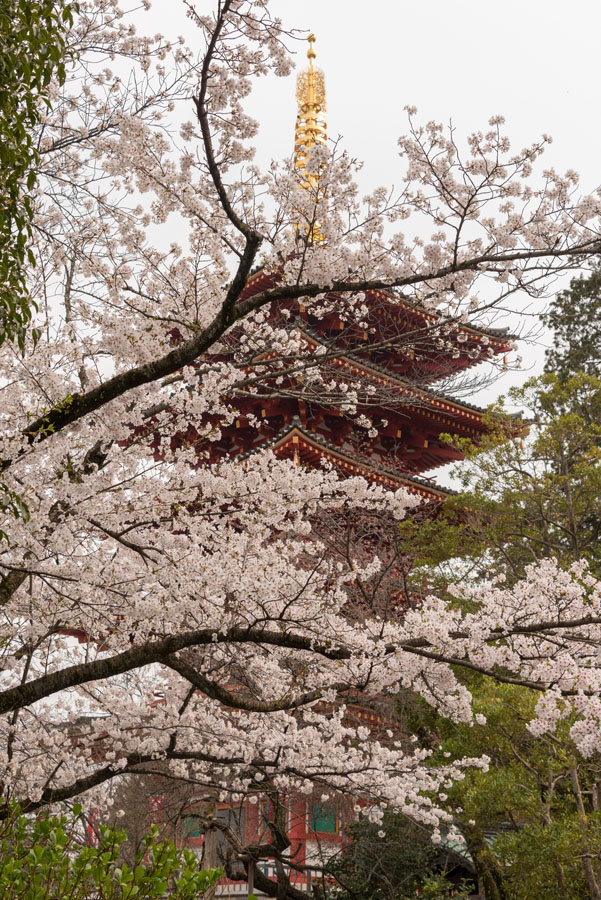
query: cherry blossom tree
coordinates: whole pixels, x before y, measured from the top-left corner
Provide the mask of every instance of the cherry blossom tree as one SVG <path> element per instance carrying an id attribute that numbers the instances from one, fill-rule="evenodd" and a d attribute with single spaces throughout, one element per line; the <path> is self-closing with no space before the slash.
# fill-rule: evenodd
<path id="1" fill-rule="evenodd" d="M 399 142 L 407 179 L 398 197 L 381 188 L 362 199 L 353 180 L 353 162 L 337 147 L 315 146 L 306 162 L 319 187 L 300 183 L 291 160 L 258 170 L 251 149 L 257 126 L 243 110 L 253 79 L 290 72 L 295 35 L 270 14 L 267 0 L 219 0 L 208 13 L 189 5 L 192 51 L 182 39 L 139 37 L 114 0 L 83 0 L 68 41 L 77 60 L 63 89 L 55 85 L 40 129 L 31 292 L 39 305 L 41 338 L 21 351 L 5 343 L 0 350 L 2 480 L 27 506 L 29 516 L 5 516 L 0 547 L 2 791 L 28 811 L 99 788 L 124 773 L 164 772 L 232 797 L 255 793 L 267 782 L 277 789 L 340 791 L 357 798 L 374 821 L 390 806 L 438 830 L 451 820 L 432 798 L 471 765 L 486 765 L 486 760 L 453 760 L 437 768 L 410 741 L 381 740 L 344 720 L 348 699 L 412 688 L 448 717 L 471 721 L 470 696 L 456 674 L 463 666 L 540 693 L 535 730 L 543 731 L 574 710 L 573 736 L 583 753 L 595 748 L 601 726 L 601 587 L 580 564 L 563 573 L 551 560 L 532 567 L 511 591 L 499 584 L 458 590 L 456 606 L 431 597 L 401 617 L 391 603 L 394 537 L 380 545 L 366 538 L 365 522 L 396 523 L 417 506 L 417 499 L 323 469 L 309 471 L 265 453 L 240 461 L 211 461 L 211 445 L 236 417 L 235 395 L 241 384 L 271 391 L 282 371 L 301 366 L 312 391 L 320 379 L 319 357 L 302 351 L 289 307 L 300 300 L 318 315 L 334 304 L 344 322 L 366 322 L 365 290 L 382 288 L 431 312 L 433 338 L 443 345 L 454 323 L 481 323 L 511 297 L 541 291 L 549 278 L 600 250 L 599 195 L 579 197 L 576 176 L 547 170 L 537 182 L 532 170 L 548 139 L 513 154 L 498 118 L 469 138 L 465 155 L 454 135 L 431 123 L 421 127 L 410 110 L 410 134 Z M 198 437 L 195 447 L 167 440 L 153 453 L 148 428 L 168 436 L 184 433 L 192 421 Z M 258 265 L 273 276 L 265 290 L 243 296 L 250 273 Z M 352 415 L 353 393 L 327 375 L 319 389 L 345 395 Z M 266 368 L 259 360 L 264 348 L 276 349 L 279 363 Z M 317 221 L 321 240 L 308 239 Z"/>

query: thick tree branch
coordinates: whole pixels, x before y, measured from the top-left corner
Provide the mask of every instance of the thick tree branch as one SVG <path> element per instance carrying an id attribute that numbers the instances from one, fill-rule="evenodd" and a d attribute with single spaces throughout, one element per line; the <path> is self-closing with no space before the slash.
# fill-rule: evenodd
<path id="1" fill-rule="evenodd" d="M 510 253 L 484 255 L 428 273 L 390 280 L 374 279 L 347 281 L 334 281 L 329 284 L 282 285 L 259 293 L 240 302 L 235 302 L 246 282 L 241 273 L 248 268 L 250 272 L 252 245 L 241 264 L 236 279 L 236 295 L 229 293 L 224 304 L 209 326 L 158 359 L 118 374 L 85 394 L 75 394 L 57 404 L 23 430 L 23 434 L 31 444 L 40 442 L 133 389 L 159 380 L 194 362 L 221 338 L 230 325 L 268 304 L 305 297 L 312 298 L 325 293 L 352 293 L 370 290 L 385 290 L 396 287 L 406 287 L 440 279 L 459 272 L 479 269 L 494 262 L 517 262 L 529 259 L 572 257 L 593 253 L 600 246 L 598 240 L 592 240 L 583 245 L 563 250 L 527 250 Z M 15 459 L 6 459 L 1 462 L 0 471 L 7 469 L 14 463 Z M 232 306 L 229 316 L 223 312 Z"/>
<path id="2" fill-rule="evenodd" d="M 201 630 L 182 633 L 146 643 L 110 657 L 69 666 L 3 692 L 0 696 L 0 714 L 29 705 L 62 690 L 91 682 L 116 676 L 153 663 L 162 663 L 178 651 L 191 647 L 220 643 L 254 643 L 315 652 L 329 659 L 348 659 L 351 652 L 345 649 L 316 644 L 314 640 L 308 637 L 264 631 L 260 629 L 246 629 L 233 627 L 224 633 L 217 633 L 212 630 Z"/>
<path id="3" fill-rule="evenodd" d="M 11 571 L 0 580 L 0 607 L 6 604 L 26 579 L 29 571 L 24 569 Z"/>
<path id="4" fill-rule="evenodd" d="M 109 678 L 155 663 L 162 663 L 175 669 L 170 657 L 182 649 L 218 643 L 247 643 L 260 644 L 310 652 L 331 660 L 346 660 L 352 657 L 352 651 L 345 647 L 321 643 L 307 636 L 249 628 L 232 627 L 222 634 L 206 629 L 182 633 L 146 643 L 110 657 L 74 665 L 40 677 L 22 685 L 5 690 L 0 696 L 0 714 L 24 707 L 66 689 L 94 681 Z M 524 679 L 507 680 L 513 677 L 478 667 L 467 659 L 430 651 L 431 644 L 425 638 L 408 639 L 399 645 L 388 645 L 387 652 L 392 654 L 401 651 L 431 658 L 437 661 L 479 671 L 495 679 L 545 690 L 549 685 Z M 488 640 L 502 639 L 521 634 L 539 634 L 543 637 L 555 629 L 566 629 L 601 623 L 601 617 L 590 616 L 571 621 L 538 623 L 528 626 L 517 626 L 509 630 L 493 629 Z M 467 639 L 467 632 L 459 631 L 449 635 L 454 639 Z M 573 695 L 577 691 L 564 691 L 566 696 Z M 309 702 L 318 699 L 311 692 Z M 183 665 L 176 661 L 182 672 Z"/>
<path id="5" fill-rule="evenodd" d="M 272 701 L 262 701 L 235 693 L 206 678 L 192 666 L 182 659 L 177 657 L 168 657 L 163 660 L 163 664 L 175 671 L 206 695 L 231 708 L 264 713 L 295 709 L 306 706 L 319 700 L 323 694 L 322 690 L 309 691 L 297 697 Z M 350 686 L 345 683 L 339 683 L 330 687 L 340 692 L 348 690 Z"/>

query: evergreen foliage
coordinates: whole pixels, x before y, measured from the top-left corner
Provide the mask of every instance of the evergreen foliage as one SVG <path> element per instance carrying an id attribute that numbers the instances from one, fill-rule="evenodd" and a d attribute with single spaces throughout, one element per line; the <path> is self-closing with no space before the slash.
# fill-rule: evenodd
<path id="1" fill-rule="evenodd" d="M 535 734 L 527 726 L 534 716 L 536 699 L 525 689 L 509 685 L 494 685 L 478 676 L 469 680 L 476 712 L 485 717 L 486 723 L 467 726 L 444 720 L 425 707 L 411 718 L 411 725 L 421 734 L 422 742 L 447 753 L 485 754 L 491 760 L 488 772 L 472 772 L 449 790 L 449 807 L 454 809 L 486 900 L 583 900 L 594 896 L 598 881 L 598 860 L 592 867 L 588 856 L 594 857 L 601 842 L 601 813 L 599 806 L 600 761 L 598 757 L 584 761 L 575 749 L 569 735 L 570 719 L 561 724 L 555 734 Z"/>
<path id="2" fill-rule="evenodd" d="M 26 267 L 35 265 L 35 257 L 27 245 L 30 237 L 33 212 L 29 195 L 36 183 L 36 167 L 40 152 L 36 130 L 43 120 L 45 108 L 50 108 L 50 85 L 53 80 L 63 83 L 65 79 L 65 59 L 68 28 L 72 23 L 76 4 L 53 0 L 2 0 L 0 7 L 0 309 L 0 345 L 6 340 L 17 340 L 22 350 L 25 342 L 25 330 L 31 318 L 32 304 L 26 285 Z"/>
<path id="3" fill-rule="evenodd" d="M 422 523 L 402 522 L 401 533 L 415 560 L 414 586 L 419 587 L 421 578 L 449 581 L 461 575 L 475 579 L 501 573 L 509 582 L 519 579 L 528 565 L 552 556 L 567 564 L 584 557 L 596 574 L 601 570 L 601 380 L 578 372 L 564 382 L 549 374 L 529 381 L 522 387 L 511 390 L 491 412 L 491 433 L 477 446 L 460 442 L 470 462 L 461 471 L 463 492 L 446 502 L 438 517 Z M 507 407 L 525 409 L 528 426 L 508 414 Z"/>
<path id="4" fill-rule="evenodd" d="M 438 900 L 449 896 L 453 886 L 441 872 L 446 865 L 458 862 L 452 852 L 433 843 L 428 832 L 402 816 L 387 813 L 380 825 L 361 819 L 350 828 L 350 840 L 330 865 L 329 870 L 336 880 L 336 886 L 331 889 L 332 896 L 339 900 L 403 900 L 414 897 L 419 892 L 420 897 Z M 465 888 L 455 886 L 453 896 L 459 900 L 470 895 Z"/>
<path id="5" fill-rule="evenodd" d="M 571 280 L 569 289 L 561 292 L 554 298 L 543 320 L 554 332 L 554 344 L 546 353 L 546 370 L 557 375 L 562 381 L 579 371 L 601 378 L 601 267 L 598 263 L 590 275 L 577 277 Z"/>

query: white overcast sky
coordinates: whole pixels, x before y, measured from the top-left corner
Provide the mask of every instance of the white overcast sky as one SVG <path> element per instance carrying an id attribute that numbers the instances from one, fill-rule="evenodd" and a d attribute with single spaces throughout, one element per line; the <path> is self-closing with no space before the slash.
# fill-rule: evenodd
<path id="1" fill-rule="evenodd" d="M 555 140 L 546 157 L 558 169 L 573 168 L 580 172 L 587 192 L 601 183 L 601 3 L 597 0 L 504 0 L 503 4 L 476 0 L 421 0 L 272 0 L 270 7 L 289 26 L 316 33 L 317 64 L 326 72 L 329 136 L 342 135 L 346 149 L 365 162 L 365 177 L 371 184 L 399 182 L 400 170 L 395 140 L 406 128 L 405 105 L 416 105 L 422 118 L 454 123 L 460 134 L 485 127 L 490 115 L 503 114 L 516 149 L 548 132 Z M 287 155 L 291 152 L 296 111 L 294 77 L 259 83 L 250 101 L 251 111 L 262 122 L 257 147 L 260 160 Z M 181 0 L 152 0 L 151 27 L 158 26 L 167 36 L 182 33 L 194 47 L 194 27 L 185 17 Z M 305 67 L 306 43 L 298 46 L 298 66 Z M 198 0 L 198 9 L 208 11 L 215 0 Z M 145 15 L 139 16 L 139 28 L 143 30 Z"/>
<path id="2" fill-rule="evenodd" d="M 581 174 L 583 194 L 601 185 L 601 2 L 597 0 L 506 0 L 502 3 L 471 0 L 272 0 L 271 8 L 287 27 L 305 29 L 316 34 L 317 65 L 326 73 L 328 136 L 341 137 L 344 147 L 365 164 L 360 180 L 364 189 L 400 183 L 403 167 L 397 153 L 397 137 L 406 130 L 405 105 L 417 106 L 419 119 L 453 123 L 459 136 L 485 128 L 491 115 L 502 114 L 506 119 L 506 130 L 516 151 L 546 133 L 554 138 L 542 161 L 562 172 L 571 167 Z M 262 164 L 291 154 L 296 107 L 294 75 L 286 79 L 270 79 L 258 84 L 249 101 L 249 112 L 262 123 L 257 143 L 257 161 Z M 178 0 L 154 0 L 150 20 L 167 35 L 185 34 L 188 43 L 194 46 L 194 30 Z M 525 373 L 509 378 L 515 384 L 541 364 L 542 348 L 524 346 Z M 306 44 L 298 45 L 298 69 L 306 66 Z M 486 402 L 507 386 L 506 382 L 477 401 Z M 198 0 L 202 12 L 211 8 L 214 0 Z"/>
<path id="3" fill-rule="evenodd" d="M 601 4 L 596 0 L 576 0 L 570 3 L 551 0 L 506 0 L 502 4 L 476 0 L 428 0 L 416 2 L 390 0 L 274 0 L 271 7 L 288 25 L 311 30 L 317 35 L 317 62 L 326 74 L 329 136 L 342 135 L 348 150 L 365 161 L 365 176 L 375 184 L 398 181 L 400 175 L 395 139 L 405 130 L 405 105 L 416 105 L 421 118 L 453 123 L 461 134 L 485 127 L 490 115 L 504 114 L 517 149 L 546 132 L 555 138 L 547 158 L 557 169 L 574 168 L 582 174 L 587 192 L 601 183 Z M 277 156 L 289 152 L 295 112 L 294 87 L 286 80 L 258 90 L 254 112 L 261 121 L 267 142 Z"/>

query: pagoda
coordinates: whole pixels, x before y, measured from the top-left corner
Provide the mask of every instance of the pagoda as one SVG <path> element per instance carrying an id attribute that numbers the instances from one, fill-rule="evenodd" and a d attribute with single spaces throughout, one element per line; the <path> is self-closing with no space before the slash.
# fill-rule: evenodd
<path id="1" fill-rule="evenodd" d="M 216 357 L 228 361 L 235 357 L 248 374 L 249 387 L 239 387 L 231 400 L 237 414 L 231 424 L 217 423 L 221 438 L 209 442 L 201 438 L 191 422 L 185 435 L 172 438 L 172 450 L 180 440 L 198 448 L 200 465 L 223 459 L 241 460 L 269 448 L 278 458 L 289 458 L 304 466 L 315 467 L 326 461 L 343 475 L 359 475 L 393 490 L 402 486 L 429 501 L 441 502 L 449 493 L 423 474 L 464 456 L 448 441 L 448 435 L 477 441 L 489 431 L 484 410 L 440 393 L 435 386 L 481 362 L 509 352 L 508 336 L 502 331 L 480 330 L 417 305 L 394 291 L 368 290 L 361 300 L 367 312 L 359 326 L 356 317 L 345 319 L 343 299 L 329 293 L 321 302 L 281 301 L 267 315 L 271 323 L 294 335 L 299 349 L 296 359 L 314 360 L 313 364 L 283 366 L 278 354 L 263 351 L 240 362 L 241 327 L 234 328 L 222 342 Z M 298 76 L 295 163 L 300 185 L 313 203 L 319 192 L 318 176 L 305 170 L 311 147 L 327 142 L 324 77 L 314 66 L 314 35 L 309 35 L 309 68 Z M 251 276 L 240 299 L 245 300 L 278 284 L 279 273 L 260 269 Z M 313 242 L 323 240 L 317 223 L 296 227 L 299 238 Z M 339 386 L 332 391 L 323 391 L 323 384 Z M 354 404 L 347 403 L 348 391 L 354 392 Z M 317 368 L 319 379 L 310 376 Z"/>
<path id="2" fill-rule="evenodd" d="M 361 304 L 367 311 L 359 324 L 355 316 L 345 317 L 343 297 L 328 293 L 320 302 L 278 301 L 277 308 L 263 313 L 269 322 L 294 336 L 298 350 L 289 361 L 276 350 L 243 350 L 244 332 L 240 324 L 231 329 L 211 356 L 211 361 L 235 361 L 248 376 L 229 398 L 236 412 L 229 422 L 214 420 L 219 437 L 210 441 L 190 422 L 186 431 L 170 437 L 172 451 L 183 445 L 197 449 L 199 466 L 226 459 L 240 462 L 267 450 L 300 466 L 317 467 L 327 462 L 343 476 L 357 475 L 392 490 L 403 487 L 436 507 L 450 493 L 423 475 L 463 456 L 444 436 L 449 435 L 477 441 L 490 431 L 484 410 L 443 394 L 436 386 L 482 361 L 510 352 L 509 337 L 501 331 L 481 330 L 438 315 L 393 291 L 367 290 Z M 340 794 L 324 804 L 318 789 L 309 795 L 292 792 L 286 799 L 290 865 L 284 866 L 293 888 L 310 896 L 312 874 L 321 884 L 320 855 L 341 848 L 345 826 L 355 818 L 352 801 Z M 313 199 L 319 194 L 318 177 L 305 170 L 311 147 L 327 141 L 324 76 L 315 67 L 314 35 L 309 35 L 309 68 L 298 77 L 295 162 L 300 184 Z M 269 799 L 266 794 L 258 805 L 245 799 L 237 805 L 224 801 L 216 804 L 216 816 L 233 825 L 245 845 L 267 845 L 271 840 Z M 266 858 L 236 879 L 231 872 L 216 887 L 216 897 L 235 895 L 245 899 L 254 890 L 255 896 L 273 892 L 280 871 Z M 348 697 L 345 722 L 365 726 L 376 735 L 400 734 L 400 724 L 374 698 Z M 279 285 L 279 273 L 258 268 L 248 280 L 240 301 Z M 182 829 L 182 842 L 200 852 L 206 838 L 200 826 Z M 322 241 L 319 223 L 309 216 L 307 225 L 296 225 L 299 240 Z M 155 433 L 154 450 L 161 455 L 161 435 Z M 354 392 L 353 402 L 346 402 L 349 391 Z"/>

